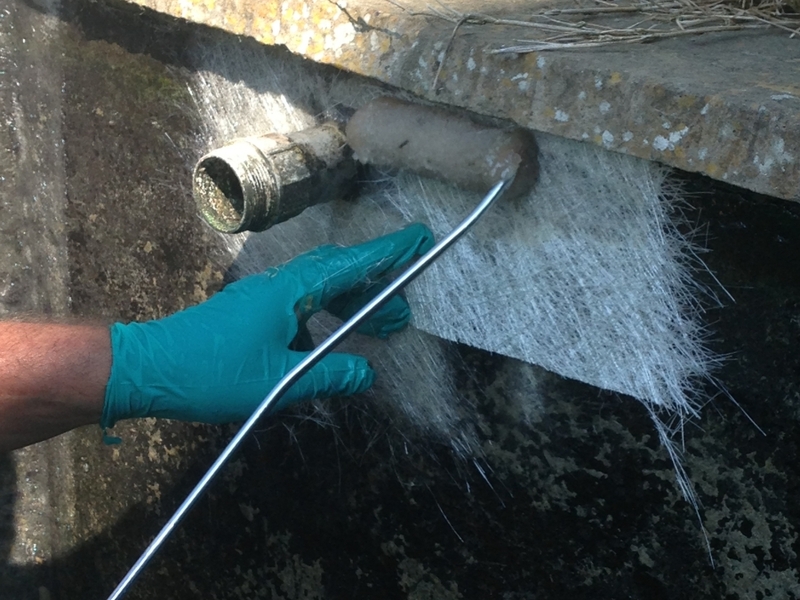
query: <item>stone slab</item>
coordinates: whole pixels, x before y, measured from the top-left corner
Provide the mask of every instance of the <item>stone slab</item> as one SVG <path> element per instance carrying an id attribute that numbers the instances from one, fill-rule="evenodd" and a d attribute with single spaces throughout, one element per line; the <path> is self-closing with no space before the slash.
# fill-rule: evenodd
<path id="1" fill-rule="evenodd" d="M 645 44 L 577 50 L 498 54 L 491 51 L 531 38 L 531 29 L 506 25 L 464 23 L 454 33 L 454 23 L 432 13 L 437 4 L 419 0 L 351 0 L 347 2 L 300 0 L 129 0 L 139 5 L 176 17 L 253 38 L 262 43 L 284 45 L 292 52 L 403 88 L 423 98 L 513 120 L 526 127 L 596 144 L 608 149 L 656 161 L 784 199 L 800 200 L 800 42 L 781 31 L 745 31 L 682 37 Z M 498 17 L 523 19 L 536 4 L 507 0 L 480 3 L 475 0 L 451 4 L 462 12 L 479 11 Z"/>

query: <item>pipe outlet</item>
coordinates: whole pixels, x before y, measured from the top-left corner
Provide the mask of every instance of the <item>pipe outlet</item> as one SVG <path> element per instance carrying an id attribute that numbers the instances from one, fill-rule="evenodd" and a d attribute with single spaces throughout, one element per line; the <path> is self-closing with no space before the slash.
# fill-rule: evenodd
<path id="1" fill-rule="evenodd" d="M 341 127 L 332 121 L 320 126 L 285 135 L 272 133 L 257 137 L 242 138 L 203 156 L 195 167 L 193 177 L 193 194 L 200 212 L 210 225 L 221 232 L 261 231 L 297 215 L 310 206 L 344 197 L 353 192 L 356 180 L 356 164 Z"/>

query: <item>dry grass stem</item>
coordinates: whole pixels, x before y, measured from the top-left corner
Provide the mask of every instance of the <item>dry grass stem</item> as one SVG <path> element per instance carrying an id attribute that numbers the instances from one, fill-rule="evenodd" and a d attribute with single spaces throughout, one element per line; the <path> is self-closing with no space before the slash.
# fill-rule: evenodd
<path id="1" fill-rule="evenodd" d="M 500 18 L 478 13 L 462 13 L 437 1 L 437 7 L 429 6 L 426 15 L 438 17 L 454 23 L 454 29 L 445 51 L 449 49 L 458 30 L 464 25 L 498 25 L 524 28 L 541 32 L 543 38 L 530 40 L 515 40 L 515 44 L 489 50 L 490 53 L 518 53 L 562 49 L 593 48 L 618 44 L 645 43 L 671 38 L 709 33 L 773 28 L 788 32 L 793 39 L 800 34 L 800 0 L 673 0 L 649 2 L 644 0 L 629 3 L 594 0 L 592 4 L 584 7 L 543 9 L 534 13 L 527 19 Z M 636 21 L 629 24 L 620 24 L 619 18 L 634 17 Z M 438 82 L 442 59 L 434 81 L 434 89 Z"/>

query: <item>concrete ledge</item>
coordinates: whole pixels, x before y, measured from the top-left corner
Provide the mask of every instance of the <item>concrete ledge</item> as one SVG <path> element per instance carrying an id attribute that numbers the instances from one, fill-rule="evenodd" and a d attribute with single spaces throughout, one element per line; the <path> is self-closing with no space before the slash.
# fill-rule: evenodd
<path id="1" fill-rule="evenodd" d="M 454 24 L 433 14 L 425 0 L 325 2 L 306 0 L 130 0 L 135 3 L 169 15 L 252 37 L 265 44 L 279 44 L 311 59 L 374 78 L 429 99 L 512 120 L 529 128 L 597 144 L 612 150 L 652 160 L 785 199 L 800 200 L 800 42 L 779 31 L 754 31 L 690 36 L 647 44 L 520 54 L 493 54 L 489 51 L 532 36 L 527 28 L 487 24 L 463 24 L 453 36 Z M 532 5 L 516 0 L 458 2 L 459 11 L 482 10 L 495 16 L 525 18 Z"/>

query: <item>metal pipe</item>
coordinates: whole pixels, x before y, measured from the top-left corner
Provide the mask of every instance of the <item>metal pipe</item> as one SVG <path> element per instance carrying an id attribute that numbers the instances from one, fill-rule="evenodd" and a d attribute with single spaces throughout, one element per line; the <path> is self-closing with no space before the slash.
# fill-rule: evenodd
<path id="1" fill-rule="evenodd" d="M 420 274 L 472 227 L 493 203 L 511 184 L 514 179 L 508 179 L 495 184 L 476 208 L 452 231 L 332 334 L 282 378 L 237 433 L 213 464 L 143 553 L 107 600 L 117 600 L 123 597 L 132 584 L 168 537 L 209 485 L 230 457 L 238 448 L 263 415 L 269 414 L 285 392 L 306 373 L 393 296 Z"/>
<path id="2" fill-rule="evenodd" d="M 201 214 L 212 227 L 225 233 L 235 233 L 247 230 L 261 231 L 295 216 L 312 205 L 344 197 L 350 194 L 355 187 L 356 165 L 340 124 L 328 122 L 319 126 L 285 135 L 273 133 L 257 137 L 242 138 L 207 154 L 198 161 L 193 174 L 193 195 Z"/>

